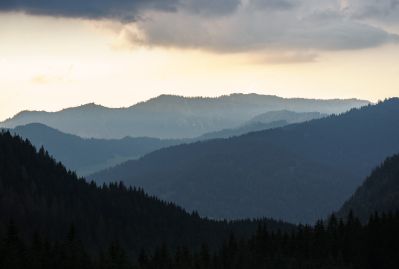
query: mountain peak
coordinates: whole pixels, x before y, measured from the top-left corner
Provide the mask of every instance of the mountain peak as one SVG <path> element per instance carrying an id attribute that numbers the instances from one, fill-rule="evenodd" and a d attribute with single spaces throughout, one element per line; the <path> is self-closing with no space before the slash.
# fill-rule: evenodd
<path id="1" fill-rule="evenodd" d="M 60 111 L 59 112 L 71 110 L 85 110 L 102 109 L 110 109 L 110 108 L 97 104 L 93 102 L 89 103 L 88 103 L 74 107 L 63 109 Z"/>

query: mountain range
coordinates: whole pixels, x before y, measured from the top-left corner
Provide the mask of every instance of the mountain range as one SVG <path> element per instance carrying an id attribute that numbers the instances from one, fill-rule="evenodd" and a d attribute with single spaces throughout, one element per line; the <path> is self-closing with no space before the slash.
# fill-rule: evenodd
<path id="1" fill-rule="evenodd" d="M 121 180 L 128 185 L 141 187 L 148 192 L 165 200 L 174 202 L 189 210 L 197 209 L 201 215 L 216 218 L 238 218 L 268 216 L 293 222 L 302 222 L 309 223 L 334 211 L 353 193 L 370 171 L 388 156 L 399 152 L 399 99 L 393 98 L 377 104 L 355 109 L 340 115 L 333 115 L 326 118 L 269 130 L 256 132 L 237 137 L 205 141 L 165 148 L 146 155 L 138 160 L 130 161 L 107 170 L 95 174 L 90 177 L 98 182 L 107 182 L 111 180 Z"/>
<path id="2" fill-rule="evenodd" d="M 89 269 L 123 269 L 132 268 L 143 269 L 166 268 L 184 269 L 195 268 L 208 269 L 231 268 L 304 268 L 312 269 L 373 268 L 389 269 L 398 267 L 399 214 L 388 213 L 397 209 L 398 172 L 399 154 L 389 158 L 376 169 L 346 205 L 359 199 L 361 210 L 379 210 L 380 214 L 374 213 L 364 225 L 350 212 L 344 220 L 338 219 L 333 215 L 326 221 L 317 221 L 315 225 L 297 226 L 268 219 L 253 221 L 245 220 L 230 222 L 201 219 L 196 212 L 189 214 L 179 207 L 147 195 L 140 189 L 126 187 L 121 183 L 113 183 L 99 187 L 80 178 L 52 159 L 42 147 L 38 152 L 28 141 L 7 132 L 0 132 L 0 267 L 10 269 L 84 268 Z"/>
<path id="3" fill-rule="evenodd" d="M 397 252 L 399 211 L 399 98 L 392 98 L 374 105 L 370 105 L 341 114 L 328 116 L 317 113 L 302 113 L 286 111 L 269 112 L 257 116 L 238 127 L 204 135 L 193 139 L 164 140 L 153 138 L 89 139 L 64 133 L 42 124 L 36 123 L 0 131 L 0 268 L 132 268 L 143 269 L 166 268 L 385 268 L 396 268 L 399 263 Z M 118 158 L 131 158 L 132 153 L 144 156 L 93 175 L 97 183 L 79 177 L 49 155 L 43 145 L 52 147 L 53 152 L 75 165 L 87 166 L 93 162 L 101 163 Z M 298 222 L 310 223 L 317 218 L 329 215 L 328 219 L 320 220 L 313 225 L 294 225 L 269 218 L 246 219 L 230 221 L 214 219 L 268 216 Z M 141 187 L 151 190 L 157 197 L 147 194 Z M 121 179 L 126 183 L 112 182 Z M 337 214 L 329 214 L 339 208 Z M 180 203 L 186 210 L 174 203 Z"/>
<path id="4" fill-rule="evenodd" d="M 78 136 L 64 133 L 39 123 L 33 123 L 21 126 L 18 126 L 10 131 L 30 141 L 36 148 L 44 147 L 55 158 L 63 163 L 67 168 L 77 172 L 81 176 L 89 174 L 102 169 L 110 167 L 131 159 L 136 159 L 152 151 L 169 146 L 183 143 L 183 140 L 163 140 L 155 138 L 143 137 L 134 138 L 128 137 L 120 139 L 106 139 L 82 138 Z"/>
<path id="5" fill-rule="evenodd" d="M 296 112 L 307 112 L 311 111 L 329 114 L 346 112 L 349 108 L 364 106 L 370 102 L 354 99 L 341 100 L 337 99 L 327 100 L 292 98 L 287 99 L 275 96 L 251 94 L 232 94 L 215 98 L 195 97 L 191 98 L 178 96 L 162 95 L 126 108 L 109 108 L 91 103 L 82 106 L 65 109 L 57 112 L 33 111 L 24 111 L 0 123 L 0 127 L 7 128 L 13 128 L 31 123 L 41 123 L 63 132 L 87 138 L 122 138 L 127 136 L 136 137 L 149 137 L 181 139 L 186 138 L 194 138 L 209 132 L 213 132 L 228 128 L 235 128 L 254 117 L 266 112 L 280 110 L 290 110 Z"/>
<path id="6" fill-rule="evenodd" d="M 137 159 L 142 156 L 158 149 L 174 145 L 216 138 L 226 138 L 240 135 L 251 132 L 284 126 L 290 123 L 309 120 L 326 116 L 317 112 L 303 112 L 301 113 L 289 111 L 271 111 L 260 117 L 255 118 L 245 123 L 239 127 L 231 129 L 226 129 L 216 132 L 208 133 L 196 138 L 188 139 L 163 139 L 144 137 L 136 137 L 138 138 L 127 137 L 120 139 L 108 139 L 82 138 L 75 135 L 67 134 L 39 123 L 33 123 L 21 126 L 18 126 L 10 131 L 24 138 L 28 139 L 38 148 L 44 146 L 55 158 L 63 163 L 67 168 L 77 172 L 81 176 L 87 175 L 110 167 L 131 159 Z"/>

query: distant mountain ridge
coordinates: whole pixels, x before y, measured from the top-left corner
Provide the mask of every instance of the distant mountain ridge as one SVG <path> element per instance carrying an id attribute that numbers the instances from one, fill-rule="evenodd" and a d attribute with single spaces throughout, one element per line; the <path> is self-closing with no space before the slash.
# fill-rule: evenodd
<path id="1" fill-rule="evenodd" d="M 351 108 L 367 105 L 368 101 L 354 99 L 342 100 L 335 99 L 331 100 L 323 100 L 292 98 L 288 99 L 275 96 L 251 94 L 233 94 L 215 98 L 195 97 L 186 97 L 167 95 L 162 95 L 126 108 L 109 108 L 92 103 L 73 108 L 69 108 L 56 112 L 32 111 L 24 111 L 1 123 L 0 127 L 10 128 L 31 123 L 41 123 L 66 133 L 74 134 L 82 137 L 105 138 L 122 138 L 126 136 L 139 137 L 176 138 L 193 138 L 206 133 L 239 126 L 253 117 L 265 112 L 284 109 L 299 112 L 315 111 L 328 114 L 345 112 Z"/>
<path id="2" fill-rule="evenodd" d="M 399 98 L 393 98 L 383 102 L 329 117 L 270 130 L 256 132 L 228 139 L 221 139 L 176 146 L 156 151 L 136 161 L 130 161 L 111 169 L 95 174 L 89 177 L 99 182 L 105 182 L 111 179 L 123 180 L 126 184 L 143 187 L 148 192 L 168 201 L 172 201 L 190 210 L 197 209 L 202 215 L 218 218 L 234 218 L 268 216 L 293 222 L 303 222 L 310 223 L 319 218 L 326 216 L 339 207 L 355 190 L 360 185 L 362 180 L 382 159 L 399 151 Z"/>
<path id="3" fill-rule="evenodd" d="M 254 117 L 237 128 L 225 129 L 219 131 L 207 133 L 200 136 L 198 140 L 214 139 L 219 138 L 228 138 L 243 135 L 252 132 L 282 127 L 290 124 L 295 123 L 303 122 L 321 118 L 328 116 L 329 115 L 317 112 L 296 112 L 285 110 L 279 111 L 272 111 L 260 114 Z"/>
<path id="4" fill-rule="evenodd" d="M 221 131 L 205 134 L 199 137 L 191 139 L 162 139 L 146 137 L 127 137 L 120 139 L 90 139 L 84 138 L 74 135 L 64 133 L 55 129 L 39 123 L 33 123 L 10 129 L 11 132 L 19 135 L 30 140 L 37 148 L 44 146 L 56 159 L 61 161 L 67 168 L 77 172 L 81 177 L 116 165 L 128 160 L 137 159 L 151 152 L 166 147 L 186 143 L 218 138 L 225 138 L 242 135 L 250 132 L 280 127 L 287 125 L 294 120 L 307 120 L 313 117 L 320 117 L 319 113 L 300 113 L 284 111 L 282 112 L 269 112 L 280 116 L 279 117 L 263 118 L 263 122 L 251 121 L 238 128 L 221 130 Z M 277 119 L 281 119 L 278 121 L 272 121 Z"/>
<path id="5" fill-rule="evenodd" d="M 64 133 L 40 123 L 33 123 L 22 126 L 18 126 L 10 131 L 24 138 L 28 139 L 38 148 L 44 146 L 55 158 L 63 163 L 67 168 L 77 172 L 82 176 L 107 168 L 131 159 L 136 159 L 152 151 L 169 146 L 183 143 L 183 140 L 163 140 L 155 138 L 141 137 L 134 138 L 128 137 L 120 139 L 87 139 L 74 135 Z"/>
<path id="6" fill-rule="evenodd" d="M 278 111 L 271 111 L 264 113 L 263 113 L 252 118 L 249 122 L 254 122 L 267 123 L 285 120 L 289 124 L 303 122 L 315 119 L 319 119 L 327 116 L 329 115 L 325 113 L 315 112 L 296 112 L 288 110 L 280 110 Z"/>

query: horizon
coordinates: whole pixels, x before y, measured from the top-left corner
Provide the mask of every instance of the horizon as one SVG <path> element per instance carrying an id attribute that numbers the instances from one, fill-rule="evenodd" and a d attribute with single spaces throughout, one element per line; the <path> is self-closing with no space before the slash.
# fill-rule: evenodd
<path id="1" fill-rule="evenodd" d="M 368 102 L 371 104 L 375 104 L 381 101 L 397 97 L 393 96 L 382 99 L 374 100 L 376 101 L 371 100 L 363 99 L 355 97 L 350 98 L 311 98 L 296 96 L 292 96 L 285 97 L 277 95 L 264 93 L 252 92 L 245 93 L 243 92 L 233 92 L 231 93 L 218 95 L 204 96 L 188 96 L 176 94 L 167 94 L 165 93 L 154 96 L 147 99 L 141 100 L 129 105 L 115 106 L 110 106 L 98 103 L 93 101 L 85 103 L 78 104 L 52 109 L 40 109 L 42 108 L 34 109 L 28 109 L 30 108 L 20 110 L 15 113 L 11 115 L 5 116 L 0 115 L 0 122 L 2 122 L 13 118 L 19 114 L 25 112 L 44 112 L 49 113 L 60 112 L 64 110 L 69 109 L 77 108 L 89 105 L 93 105 L 98 106 L 105 108 L 112 109 L 126 109 L 142 103 L 145 103 L 151 100 L 156 99 L 162 96 L 180 97 L 187 99 L 194 99 L 198 98 L 205 99 L 216 99 L 229 96 L 236 95 L 260 95 L 265 96 L 276 97 L 286 99 L 295 99 L 318 100 L 324 100 L 328 101 L 339 100 L 355 100 Z"/>
<path id="2" fill-rule="evenodd" d="M 8 118 L 23 110 L 40 110 L 55 111 L 64 108 L 93 102 L 109 107 L 127 106 L 164 93 L 187 96 L 217 96 L 237 92 L 267 94 L 280 96 L 325 99 L 338 98 L 342 99 L 357 98 L 374 102 L 398 95 L 399 75 L 399 6 L 391 0 L 329 0 L 325 1 L 305 0 L 228 0 L 224 1 L 160 0 L 144 1 L 140 0 L 122 1 L 96 0 L 94 5 L 75 0 L 66 2 L 57 0 L 40 2 L 25 0 L 18 1 L 10 0 L 0 6 L 0 120 Z"/>

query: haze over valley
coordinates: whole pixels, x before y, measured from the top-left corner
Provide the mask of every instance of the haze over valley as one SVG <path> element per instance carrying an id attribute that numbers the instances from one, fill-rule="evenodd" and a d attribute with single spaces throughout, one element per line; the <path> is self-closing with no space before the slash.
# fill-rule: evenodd
<path id="1" fill-rule="evenodd" d="M 216 98 L 206 98 L 202 97 L 188 98 L 180 96 L 162 95 L 126 108 L 112 109 L 91 103 L 77 107 L 69 108 L 53 113 L 42 111 L 24 111 L 1 123 L 0 126 L 10 128 L 31 123 L 41 123 L 64 132 L 81 136 L 87 138 L 122 138 L 128 136 L 134 137 L 177 138 L 192 138 L 210 132 L 219 131 L 226 128 L 236 128 L 250 121 L 254 122 L 269 123 L 276 120 L 265 116 L 263 120 L 261 114 L 273 111 L 288 110 L 294 112 L 317 112 L 327 114 L 340 113 L 354 107 L 359 107 L 368 103 L 368 101 L 352 99 L 348 100 L 322 100 L 293 98 L 289 99 L 272 96 L 253 94 L 233 94 Z M 252 118 L 260 116 L 259 120 Z M 280 116 L 281 121 L 286 119 Z"/>
<path id="2" fill-rule="evenodd" d="M 399 0 L 117 0 L 63 1 L 1 0 L 0 5 L 0 269 L 323 269 L 399 269 Z"/>

